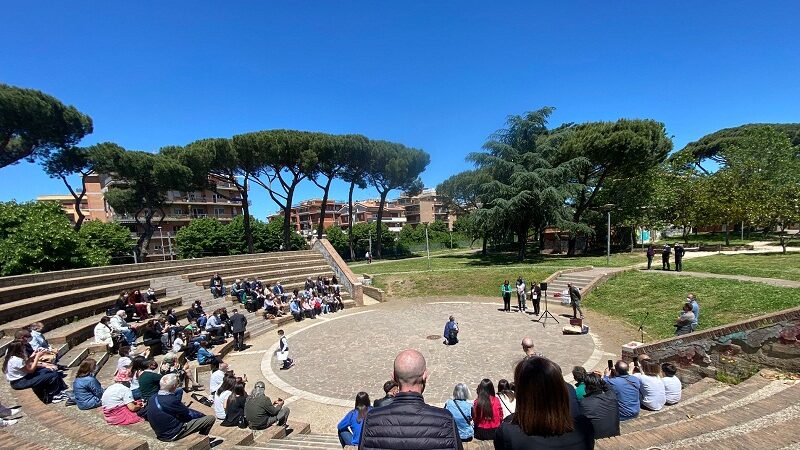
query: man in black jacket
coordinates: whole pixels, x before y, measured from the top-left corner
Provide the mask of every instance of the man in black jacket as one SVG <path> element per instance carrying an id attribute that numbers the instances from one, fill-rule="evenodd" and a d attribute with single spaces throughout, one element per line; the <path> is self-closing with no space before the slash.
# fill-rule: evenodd
<path id="1" fill-rule="evenodd" d="M 229 319 L 232 333 L 234 338 L 234 350 L 239 351 L 244 350 L 245 346 L 243 341 L 244 337 L 244 332 L 246 331 L 247 319 L 243 314 L 239 313 L 237 309 L 233 309 L 233 314 Z"/>
<path id="2" fill-rule="evenodd" d="M 394 380 L 390 380 L 385 382 L 383 388 L 385 395 L 383 398 L 375 400 L 373 404 L 374 408 L 380 407 L 387 406 L 392 403 L 398 391 L 399 386 Z"/>
<path id="3" fill-rule="evenodd" d="M 418 450 L 449 449 L 464 450 L 452 415 L 449 411 L 425 404 L 423 394 L 428 376 L 425 358 L 416 350 L 409 349 L 400 353 L 395 359 L 393 378 L 399 385 L 399 391 L 390 405 L 370 410 L 364 422 L 359 450 L 367 450 L 413 448 Z"/>

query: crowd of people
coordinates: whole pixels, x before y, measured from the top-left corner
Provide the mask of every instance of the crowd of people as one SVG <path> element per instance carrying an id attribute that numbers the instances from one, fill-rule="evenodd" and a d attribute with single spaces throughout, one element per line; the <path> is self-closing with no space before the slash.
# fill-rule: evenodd
<path id="1" fill-rule="evenodd" d="M 671 363 L 657 364 L 644 355 L 636 359 L 630 374 L 628 364 L 621 360 L 604 373 L 587 371 L 578 365 L 572 369 L 574 385 L 564 382 L 561 367 L 535 350 L 533 341 L 527 337 L 521 342 L 525 357 L 515 367 L 513 380 L 501 379 L 496 384 L 490 379 L 479 380 L 472 400 L 470 390 L 464 382 L 454 385 L 451 399 L 441 408 L 425 404 L 422 396 L 429 376 L 424 356 L 416 350 L 404 350 L 395 359 L 393 377 L 382 386 L 385 396 L 372 404 L 366 391 L 356 395 L 354 408 L 345 415 L 337 426 L 340 445 L 370 449 L 402 448 L 404 443 L 414 442 L 414 449 L 462 449 L 464 442 L 475 440 L 492 441 L 495 449 L 593 449 L 595 439 L 620 435 L 620 422 L 638 416 L 641 409 L 658 410 L 681 401 L 681 383 L 676 376 L 677 368 Z"/>

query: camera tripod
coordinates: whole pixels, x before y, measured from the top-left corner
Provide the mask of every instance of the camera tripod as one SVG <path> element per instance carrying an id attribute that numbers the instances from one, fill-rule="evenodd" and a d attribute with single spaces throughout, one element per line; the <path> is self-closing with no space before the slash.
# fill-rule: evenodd
<path id="1" fill-rule="evenodd" d="M 541 323 L 546 328 L 546 320 L 549 318 L 553 319 L 556 323 L 560 323 L 556 317 L 551 313 L 549 312 L 548 307 L 547 294 L 547 290 L 543 290 L 544 295 L 545 309 L 543 313 L 542 313 L 537 321 Z"/>

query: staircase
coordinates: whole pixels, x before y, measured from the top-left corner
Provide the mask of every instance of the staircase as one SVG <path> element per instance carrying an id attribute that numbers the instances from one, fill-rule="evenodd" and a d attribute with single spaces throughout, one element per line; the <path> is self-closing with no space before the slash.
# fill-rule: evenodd
<path id="1" fill-rule="evenodd" d="M 552 298 L 556 293 L 560 294 L 567 289 L 567 284 L 570 283 L 581 291 L 582 295 L 584 293 L 584 289 L 596 278 L 602 274 L 595 271 L 598 269 L 593 269 L 588 271 L 576 272 L 562 273 L 548 283 L 548 295 Z"/>
<path id="2" fill-rule="evenodd" d="M 277 440 L 270 440 L 263 444 L 256 444 L 248 446 L 237 446 L 236 449 L 243 450 L 253 449 L 298 450 L 341 450 L 342 448 L 336 435 L 320 434 L 295 434 L 293 433 L 283 439 Z"/>

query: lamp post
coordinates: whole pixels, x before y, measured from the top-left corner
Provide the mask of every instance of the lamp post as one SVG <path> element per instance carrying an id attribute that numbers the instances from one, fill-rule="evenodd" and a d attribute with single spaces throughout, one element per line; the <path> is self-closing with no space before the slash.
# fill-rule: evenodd
<path id="1" fill-rule="evenodd" d="M 169 231 L 167 237 L 168 242 L 170 258 L 170 260 L 174 260 L 174 256 L 172 248 L 172 241 L 171 234 Z"/>
<path id="2" fill-rule="evenodd" d="M 425 235 L 426 249 L 428 264 L 428 270 L 431 270 L 430 251 L 429 247 L 428 232 L 428 225 L 426 222 L 425 227 Z"/>
<path id="3" fill-rule="evenodd" d="M 162 228 L 160 225 L 158 228 L 160 236 L 161 247 L 162 255 L 162 260 L 166 260 L 166 255 L 164 247 L 164 242 Z"/>
<path id="4" fill-rule="evenodd" d="M 606 210 L 607 214 L 607 266 L 610 266 L 610 256 L 611 234 L 611 211 L 616 205 L 611 203 L 603 205 L 602 209 Z"/>

